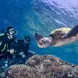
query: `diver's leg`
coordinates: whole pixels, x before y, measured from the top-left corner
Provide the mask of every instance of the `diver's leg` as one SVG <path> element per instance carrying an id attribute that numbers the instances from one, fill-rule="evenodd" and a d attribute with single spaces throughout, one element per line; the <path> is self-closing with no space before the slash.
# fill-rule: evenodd
<path id="1" fill-rule="evenodd" d="M 63 39 L 66 38 L 68 38 L 74 36 L 78 34 L 78 25 L 77 25 L 71 29 L 64 37 L 63 35 Z"/>

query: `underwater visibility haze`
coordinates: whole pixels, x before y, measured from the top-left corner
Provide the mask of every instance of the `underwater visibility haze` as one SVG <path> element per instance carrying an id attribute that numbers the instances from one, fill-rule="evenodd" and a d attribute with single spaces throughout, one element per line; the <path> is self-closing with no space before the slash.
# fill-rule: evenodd
<path id="1" fill-rule="evenodd" d="M 68 44 L 64 46 L 59 47 L 55 47 L 43 48 L 43 49 L 38 47 L 36 43 L 36 41 L 34 37 L 34 35 L 36 32 L 44 36 L 48 36 L 52 30 L 57 28 L 64 27 L 69 27 L 71 28 L 75 26 L 76 25 L 78 25 L 78 1 L 76 0 L 0 0 L 0 31 L 3 30 L 5 30 L 6 27 L 10 25 L 14 27 L 17 31 L 18 32 L 17 35 L 18 38 L 23 38 L 25 34 L 26 35 L 29 35 L 31 38 L 31 43 L 30 50 L 36 52 L 36 54 L 44 55 L 45 54 L 51 54 L 56 56 L 62 59 L 63 60 L 64 60 L 71 63 L 78 64 L 78 41 L 74 42 L 70 44 Z"/>

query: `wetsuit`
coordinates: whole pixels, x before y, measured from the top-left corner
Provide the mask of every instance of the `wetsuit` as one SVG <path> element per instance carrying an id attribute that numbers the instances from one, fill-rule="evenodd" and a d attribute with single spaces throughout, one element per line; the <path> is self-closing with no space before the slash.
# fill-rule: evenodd
<path id="1" fill-rule="evenodd" d="M 9 51 L 8 51 L 11 47 L 11 45 L 13 41 L 14 40 L 9 40 L 6 34 L 7 33 L 0 35 L 0 59 L 4 58 L 7 59 L 7 56 L 11 57 L 11 55 Z"/>

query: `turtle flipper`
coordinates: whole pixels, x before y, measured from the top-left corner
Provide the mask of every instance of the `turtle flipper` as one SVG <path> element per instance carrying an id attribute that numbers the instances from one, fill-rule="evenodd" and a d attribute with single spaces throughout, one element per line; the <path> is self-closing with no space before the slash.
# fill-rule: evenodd
<path id="1" fill-rule="evenodd" d="M 35 38 L 37 41 L 42 38 L 43 38 L 43 36 L 36 33 L 35 34 Z"/>
<path id="2" fill-rule="evenodd" d="M 76 36 L 78 33 L 78 25 L 76 25 L 76 26 L 72 28 L 69 32 L 62 37 L 64 39 L 74 36 Z"/>

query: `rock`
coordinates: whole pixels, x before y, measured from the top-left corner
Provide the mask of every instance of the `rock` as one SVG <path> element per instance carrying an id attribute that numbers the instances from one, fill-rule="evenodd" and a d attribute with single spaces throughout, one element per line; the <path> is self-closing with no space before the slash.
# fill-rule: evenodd
<path id="1" fill-rule="evenodd" d="M 28 60 L 25 64 L 17 65 L 10 66 L 6 71 L 5 74 L 6 77 L 11 78 L 78 78 L 78 66 L 65 62 L 58 58 L 54 56 L 50 55 L 46 55 L 42 56 L 38 55 L 36 55 L 32 57 L 28 59 Z"/>

